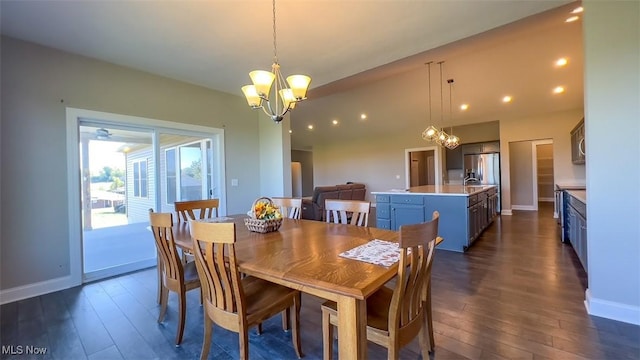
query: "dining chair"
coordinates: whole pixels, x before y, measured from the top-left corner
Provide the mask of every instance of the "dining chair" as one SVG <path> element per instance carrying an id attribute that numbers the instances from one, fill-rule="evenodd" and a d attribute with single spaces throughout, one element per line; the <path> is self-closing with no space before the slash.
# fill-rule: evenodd
<path id="1" fill-rule="evenodd" d="M 302 198 L 291 198 L 277 197 L 273 197 L 272 200 L 274 204 L 279 208 L 282 215 L 291 219 L 301 219 Z"/>
<path id="2" fill-rule="evenodd" d="M 205 199 L 203 200 L 177 201 L 174 204 L 175 210 L 178 216 L 178 222 L 187 222 L 190 220 L 202 219 L 216 217 L 219 215 L 219 199 Z M 196 211 L 198 211 L 198 215 L 196 216 Z"/>
<path id="3" fill-rule="evenodd" d="M 249 359 L 248 330 L 281 312 L 290 314 L 292 322 L 292 341 L 298 358 L 302 357 L 299 329 L 299 317 L 301 302 L 301 295 L 299 291 L 269 282 L 252 276 L 241 277 L 238 267 L 235 248 L 236 238 L 235 223 L 211 223 L 191 221 L 190 228 L 196 264 L 204 295 L 204 338 L 200 359 L 206 359 L 210 350 L 213 322 L 221 327 L 239 333 L 240 359 Z"/>
<path id="4" fill-rule="evenodd" d="M 368 226 L 368 222 L 370 207 L 370 202 L 366 201 L 352 200 L 347 200 L 327 199 L 325 202 L 326 222 L 331 223 L 329 222 L 344 224 L 348 224 L 367 227 Z"/>
<path id="5" fill-rule="evenodd" d="M 178 222 L 187 222 L 190 220 L 203 219 L 207 219 L 219 216 L 219 199 L 205 199 L 203 200 L 175 201 L 174 206 L 178 218 Z M 182 250 L 182 260 L 185 264 L 192 255 L 190 251 Z"/>
<path id="6" fill-rule="evenodd" d="M 429 359 L 429 352 L 433 350 L 433 343 L 429 336 L 431 321 L 427 317 L 428 313 L 426 299 L 430 299 L 426 293 L 429 286 L 433 256 L 438 230 L 439 213 L 435 210 L 432 220 L 421 224 L 401 225 L 399 232 L 399 247 L 400 253 L 397 273 L 394 289 L 384 286 L 367 298 L 367 323 L 366 332 L 367 340 L 371 341 L 388 349 L 388 359 L 398 359 L 400 349 L 418 336 L 423 359 Z M 337 326 L 337 304 L 332 301 L 327 301 L 321 306 L 322 312 L 323 344 L 323 356 L 325 360 L 333 358 L 333 326 Z"/>
<path id="7" fill-rule="evenodd" d="M 201 285 L 194 262 L 183 264 L 181 260 L 175 244 L 173 229 L 173 219 L 171 213 L 159 213 L 149 212 L 150 223 L 159 257 L 159 266 L 161 266 L 161 289 L 160 300 L 161 310 L 158 318 L 158 322 L 162 322 L 166 313 L 168 300 L 168 294 L 170 290 L 178 294 L 179 314 L 177 334 L 175 342 L 176 346 L 181 344 L 184 331 L 186 307 L 186 292 L 190 290 L 200 288 Z"/>

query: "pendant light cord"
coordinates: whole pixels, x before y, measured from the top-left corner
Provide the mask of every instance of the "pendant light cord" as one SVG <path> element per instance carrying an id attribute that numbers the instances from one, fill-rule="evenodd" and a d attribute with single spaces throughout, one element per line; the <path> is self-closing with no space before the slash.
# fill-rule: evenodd
<path id="1" fill-rule="evenodd" d="M 450 135 L 453 135 L 452 130 L 453 121 L 452 104 L 452 88 L 454 81 L 453 79 L 449 79 L 448 81 L 449 85 L 450 99 L 450 122 Z"/>
<path id="2" fill-rule="evenodd" d="M 428 104 L 429 124 L 432 124 L 432 110 L 431 91 L 431 72 L 430 68 L 432 63 L 432 61 L 430 61 L 426 63 L 426 64 L 428 68 Z"/>
<path id="3" fill-rule="evenodd" d="M 440 87 L 441 107 L 441 128 L 443 128 L 444 123 L 443 112 L 444 114 L 443 103 L 443 65 L 444 61 L 442 61 L 438 63 L 440 66 Z"/>

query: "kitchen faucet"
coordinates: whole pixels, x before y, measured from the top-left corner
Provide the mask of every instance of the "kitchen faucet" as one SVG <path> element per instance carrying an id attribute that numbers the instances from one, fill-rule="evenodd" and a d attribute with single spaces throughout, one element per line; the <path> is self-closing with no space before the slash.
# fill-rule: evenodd
<path id="1" fill-rule="evenodd" d="M 480 180 L 476 178 L 474 172 L 470 170 L 472 169 L 467 169 L 465 178 L 463 180 L 463 186 L 466 186 L 468 182 L 480 182 Z"/>
<path id="2" fill-rule="evenodd" d="M 469 176 L 463 179 L 463 186 L 467 186 L 467 183 L 470 182 L 479 182 L 479 180 L 473 177 Z"/>

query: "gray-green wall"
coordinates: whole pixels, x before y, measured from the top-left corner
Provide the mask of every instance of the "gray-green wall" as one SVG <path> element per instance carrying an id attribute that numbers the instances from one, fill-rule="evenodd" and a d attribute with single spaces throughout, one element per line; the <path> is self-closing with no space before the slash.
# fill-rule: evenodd
<path id="1" fill-rule="evenodd" d="M 259 149 L 258 113 L 252 111 L 241 97 L 228 94 L 44 47 L 2 36 L 1 43 L 1 173 L 0 196 L 2 203 L 0 249 L 1 274 L 0 289 L 4 290 L 64 277 L 70 274 L 68 183 L 66 148 L 66 107 L 145 117 L 154 119 L 220 128 L 225 130 L 227 209 L 229 213 L 245 212 L 259 193 L 260 186 L 258 153 Z M 231 178 L 239 179 L 239 187 L 228 186 Z"/>

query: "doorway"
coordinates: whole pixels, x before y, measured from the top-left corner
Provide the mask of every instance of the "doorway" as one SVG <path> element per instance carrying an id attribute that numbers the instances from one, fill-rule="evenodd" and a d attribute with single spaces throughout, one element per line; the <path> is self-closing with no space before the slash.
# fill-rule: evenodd
<path id="1" fill-rule="evenodd" d="M 156 193 L 154 182 L 148 180 L 153 176 L 152 139 L 151 131 L 138 130 L 121 126 L 115 126 L 82 120 L 79 124 L 81 177 L 81 197 L 83 274 L 85 279 L 91 280 L 152 266 L 156 263 L 156 252 L 154 242 L 146 240 L 148 218 L 132 216 L 134 212 L 133 205 L 139 205 L 147 209 L 156 207 L 152 196 Z"/>
<path id="2" fill-rule="evenodd" d="M 422 148 L 405 149 L 405 170 L 406 188 L 428 185 L 437 185 L 441 184 L 442 172 L 441 165 L 441 152 L 439 147 L 426 147 Z"/>
<path id="3" fill-rule="evenodd" d="M 155 266 L 157 261 L 154 239 L 148 229 L 149 210 L 174 213 L 174 201 L 214 198 L 220 199 L 220 215 L 226 214 L 226 203 L 224 189 L 224 145 L 223 130 L 122 115 L 67 108 L 67 115 L 69 171 L 79 175 L 70 177 L 69 194 L 70 247 L 71 251 L 72 277 L 76 283 L 91 281 L 149 267 Z"/>
<path id="4" fill-rule="evenodd" d="M 539 202 L 553 201 L 554 197 L 553 148 L 553 142 L 550 138 L 543 140 L 533 140 L 513 142 L 509 142 L 509 148 L 512 210 L 524 210 L 537 211 Z"/>

